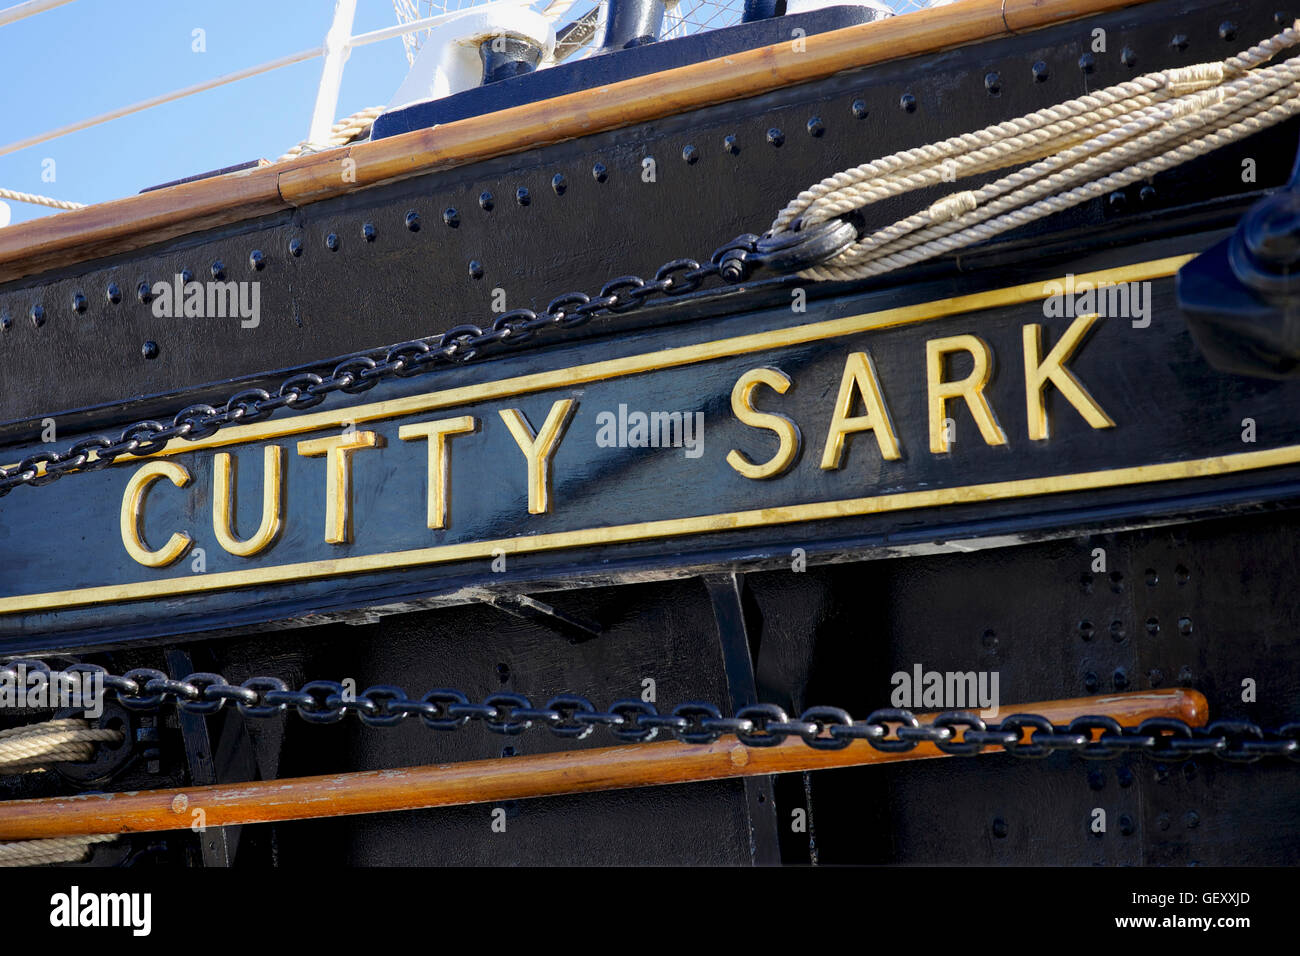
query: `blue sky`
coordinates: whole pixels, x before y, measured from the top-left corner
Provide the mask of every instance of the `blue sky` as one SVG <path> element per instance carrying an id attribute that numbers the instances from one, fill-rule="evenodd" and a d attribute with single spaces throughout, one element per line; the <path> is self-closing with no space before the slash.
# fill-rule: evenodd
<path id="1" fill-rule="evenodd" d="M 321 44 L 332 18 L 333 0 L 77 0 L 64 6 L 0 27 L 0 143 L 7 144 L 153 96 Z M 0 186 L 89 204 L 128 195 L 148 186 L 261 157 L 273 160 L 306 136 L 322 63 L 318 58 L 231 84 L 0 157 Z M 388 102 L 405 75 L 407 64 L 401 40 L 394 38 L 353 50 L 346 68 L 336 116 Z M 390 0 L 359 0 L 354 34 L 397 23 Z M 10 202 L 13 223 L 53 213 L 52 209 Z M 192 51 L 192 30 L 206 30 L 206 53 Z M 55 182 L 42 181 L 43 160 L 54 159 Z M 1 9 L 18 0 L 0 0 Z"/>

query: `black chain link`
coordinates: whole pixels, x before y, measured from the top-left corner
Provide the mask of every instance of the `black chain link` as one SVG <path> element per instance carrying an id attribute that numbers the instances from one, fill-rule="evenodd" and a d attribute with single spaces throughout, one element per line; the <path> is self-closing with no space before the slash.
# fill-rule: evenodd
<path id="1" fill-rule="evenodd" d="M 186 713 L 213 714 L 230 703 L 246 717 L 269 718 L 294 710 L 308 723 L 335 724 L 353 713 L 365 726 L 390 727 L 416 716 L 431 730 L 452 731 L 477 722 L 493 733 L 514 736 L 539 726 L 562 738 L 583 739 L 597 727 L 605 727 L 616 739 L 638 743 L 655 739 L 661 731 L 689 744 L 710 744 L 729 734 L 748 747 L 776 746 L 795 736 L 814 749 L 839 750 L 860 739 L 881 752 L 902 754 L 927 741 L 948 755 L 969 756 L 995 746 L 1019 758 L 1040 759 L 1062 750 L 1093 761 L 1140 752 L 1166 762 L 1211 755 L 1228 762 L 1251 763 L 1272 756 L 1300 763 L 1300 721 L 1270 731 L 1247 721 L 1222 720 L 1200 729 L 1174 718 L 1151 718 L 1130 729 L 1107 716 L 1080 716 L 1063 727 L 1040 715 L 1017 713 L 991 725 L 969 711 L 946 711 L 924 724 L 908 709 L 881 709 L 858 721 L 840 708 L 813 706 L 794 719 L 775 704 L 747 706 L 728 718 L 709 702 L 686 702 L 663 714 L 653 703 L 634 699 L 618 700 L 602 711 L 585 697 L 565 693 L 536 708 L 527 696 L 496 692 L 477 704 L 458 690 L 439 688 L 415 700 L 395 685 L 377 685 L 350 696 L 341 682 L 310 681 L 294 692 L 278 677 L 253 677 L 236 686 L 218 674 L 201 671 L 178 681 L 155 669 L 139 668 L 117 676 L 96 665 L 81 664 L 56 672 L 39 660 L 17 660 L 0 668 L 0 682 L 22 683 L 38 673 L 51 685 L 99 674 L 104 688 L 129 710 L 150 711 L 172 705 Z"/>
<path id="2" fill-rule="evenodd" d="M 655 296 L 677 297 L 698 290 L 705 281 L 719 276 L 727 283 L 738 283 L 759 267 L 782 275 L 821 262 L 840 251 L 856 237 L 856 230 L 837 219 L 800 232 L 788 232 L 777 238 L 744 234 L 717 249 L 706 264 L 687 258 L 674 259 L 661 266 L 650 281 L 629 274 L 607 282 L 596 296 L 571 292 L 553 299 L 541 314 L 522 308 L 497 316 L 488 328 L 464 323 L 435 336 L 395 344 L 372 354 L 346 359 L 325 376 L 306 371 L 286 378 L 274 394 L 258 387 L 236 392 L 220 407 L 203 404 L 192 405 L 178 412 L 169 424 L 151 420 L 134 423 L 116 436 L 95 436 L 78 441 L 63 452 L 39 451 L 8 467 L 0 467 L 0 498 L 18 486 L 42 487 L 68 474 L 100 470 L 125 455 L 145 456 L 161 450 L 174 438 L 195 441 L 210 437 L 224 427 L 262 421 L 281 409 L 305 410 L 320 404 L 331 393 L 360 394 L 388 379 L 410 377 L 443 365 L 461 365 L 500 349 L 520 345 L 543 333 L 580 326 L 601 314 L 622 314 L 640 308 Z"/>

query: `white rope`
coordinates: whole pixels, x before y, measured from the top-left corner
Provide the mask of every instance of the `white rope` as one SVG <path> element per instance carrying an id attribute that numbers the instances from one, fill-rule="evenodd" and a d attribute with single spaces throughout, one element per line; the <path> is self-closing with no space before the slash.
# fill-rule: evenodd
<path id="1" fill-rule="evenodd" d="M 862 237 L 830 261 L 800 273 L 806 278 L 845 280 L 876 275 L 961 248 L 1102 195 L 1260 131 L 1300 112 L 1300 57 L 1263 67 L 1277 53 L 1300 42 L 1300 22 L 1227 60 L 1153 73 L 1008 121 L 933 144 L 902 151 L 831 176 L 798 195 L 776 216 L 771 233 L 787 232 L 799 220 L 806 226 L 832 219 L 890 197 L 1028 162 L 1016 171 L 982 187 L 951 194 L 904 219 Z"/>
<path id="2" fill-rule="evenodd" d="M 83 761 L 93 758 L 96 744 L 118 742 L 124 738 L 120 731 L 92 727 L 89 721 L 78 717 L 44 722 L 0 731 L 0 774 L 22 773 L 45 769 L 56 763 Z"/>
<path id="3" fill-rule="evenodd" d="M 36 194 L 21 192 L 0 187 L 0 199 L 8 200 L 60 209 L 71 210 L 85 208 L 85 204 L 69 201 L 59 200 Z"/>
<path id="4" fill-rule="evenodd" d="M 299 143 L 278 158 L 275 162 L 281 162 L 295 158 L 307 151 L 336 147 L 344 145 L 365 134 L 373 124 L 374 120 L 384 111 L 385 107 L 377 106 L 364 109 L 338 121 L 331 127 L 330 134 L 324 142 L 315 143 L 305 140 Z"/>
<path id="5" fill-rule="evenodd" d="M 0 867 L 13 867 L 43 865 L 74 862 L 80 862 L 86 859 L 91 845 L 111 841 L 117 838 L 114 834 L 63 837 L 0 843 Z"/>

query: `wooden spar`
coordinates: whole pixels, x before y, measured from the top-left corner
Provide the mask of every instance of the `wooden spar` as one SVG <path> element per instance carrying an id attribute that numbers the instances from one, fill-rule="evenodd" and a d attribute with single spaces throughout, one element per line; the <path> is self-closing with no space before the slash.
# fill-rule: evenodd
<path id="1" fill-rule="evenodd" d="M 287 162 L 170 187 L 0 229 L 0 282 L 75 263 L 128 251 L 207 228 L 238 222 L 393 180 L 462 165 L 751 96 L 904 57 L 933 53 L 968 43 L 1002 37 L 1135 4 L 1139 0 L 962 0 L 956 3 L 810 36 L 798 46 L 785 42 L 421 130 L 308 155 Z"/>
<path id="2" fill-rule="evenodd" d="M 0 802 L 0 840 L 186 829 L 196 821 L 195 810 L 202 810 L 204 826 L 222 826 L 428 808 L 861 765 L 947 756 L 932 744 L 923 743 L 907 753 L 882 753 L 860 740 L 839 751 L 815 750 L 795 737 L 772 748 L 749 748 L 728 737 L 709 745 L 689 745 L 673 741 L 399 769 L 151 791 Z M 1021 711 L 1040 714 L 1060 725 L 1082 715 L 1110 716 L 1126 727 L 1152 717 L 1174 717 L 1197 727 L 1205 724 L 1208 714 L 1206 698 L 1195 690 L 1173 689 L 1023 704 L 1004 709 L 1005 714 Z"/>

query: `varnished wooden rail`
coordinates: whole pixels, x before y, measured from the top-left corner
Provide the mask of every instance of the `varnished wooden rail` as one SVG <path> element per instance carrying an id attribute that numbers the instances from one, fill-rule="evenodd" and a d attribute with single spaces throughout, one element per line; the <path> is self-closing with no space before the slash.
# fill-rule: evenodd
<path id="1" fill-rule="evenodd" d="M 923 743 L 907 753 L 883 753 L 860 740 L 839 751 L 814 750 L 795 738 L 772 748 L 749 748 L 726 736 L 714 744 L 694 746 L 672 741 L 418 767 L 178 789 L 0 802 L 0 841 L 62 836 L 190 829 L 200 809 L 205 826 L 221 826 L 427 808 L 883 763 L 947 756 L 932 744 Z M 1015 705 L 1003 713 L 1033 712 L 1060 725 L 1082 715 L 1104 715 L 1131 727 L 1150 717 L 1175 717 L 1195 726 L 1204 726 L 1209 712 L 1204 696 L 1193 690 L 1171 689 Z"/>
<path id="2" fill-rule="evenodd" d="M 130 250 L 214 226 L 225 225 L 405 177 L 458 166 L 734 100 L 868 66 L 1022 32 L 1135 4 L 1140 0 L 961 0 L 953 4 L 801 38 L 799 45 L 789 41 L 388 138 L 325 151 L 288 162 L 175 186 L 0 229 L 0 281 Z"/>

